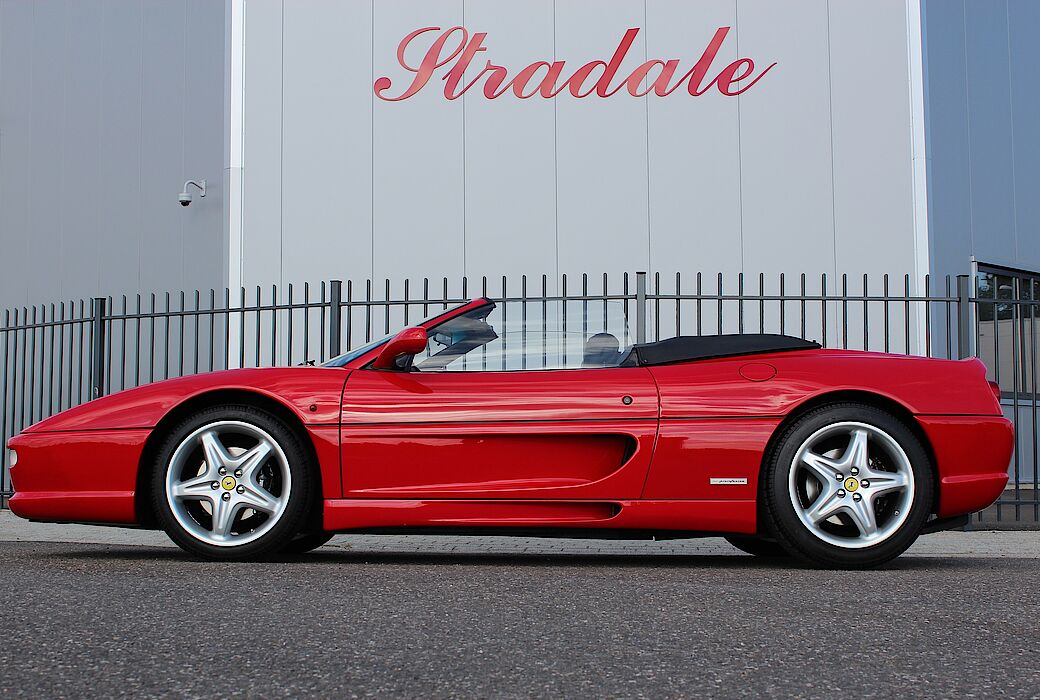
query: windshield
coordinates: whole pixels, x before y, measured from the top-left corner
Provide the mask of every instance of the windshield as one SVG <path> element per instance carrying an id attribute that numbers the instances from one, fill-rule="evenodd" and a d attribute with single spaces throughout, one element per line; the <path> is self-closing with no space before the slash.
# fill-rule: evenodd
<path id="1" fill-rule="evenodd" d="M 361 356 L 381 346 L 390 340 L 397 333 L 395 332 L 356 348 L 322 363 L 322 367 L 342 367 Z M 421 325 L 452 312 L 471 302 L 467 301 L 445 309 L 441 310 L 412 325 L 415 326 Z"/>
<path id="2" fill-rule="evenodd" d="M 333 358 L 322 364 L 323 367 L 342 367 L 368 352 L 386 343 L 395 335 L 393 333 L 354 349 L 346 353 Z"/>

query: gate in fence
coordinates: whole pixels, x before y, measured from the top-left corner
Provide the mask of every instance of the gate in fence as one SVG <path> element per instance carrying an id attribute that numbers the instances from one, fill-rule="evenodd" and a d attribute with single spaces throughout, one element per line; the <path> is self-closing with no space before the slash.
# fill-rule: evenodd
<path id="1" fill-rule="evenodd" d="M 105 394 L 167 378 L 221 369 L 321 362 L 474 297 L 484 296 L 527 312 L 545 314 L 552 304 L 563 326 L 594 316 L 600 307 L 606 324 L 608 304 L 637 343 L 679 335 L 758 332 L 784 333 L 818 341 L 826 347 L 861 349 L 946 358 L 980 356 L 1002 389 L 1004 412 L 1016 424 L 1016 445 L 1009 486 L 998 504 L 976 518 L 986 522 L 1033 523 L 1040 520 L 1038 457 L 1037 338 L 1040 331 L 1040 280 L 995 270 L 971 276 L 925 278 L 921 286 L 912 287 L 910 278 L 777 276 L 676 275 L 668 278 L 644 273 L 574 278 L 466 279 L 374 284 L 334 281 L 311 285 L 245 289 L 65 301 L 4 311 L 0 328 L 0 445 L 26 427 L 53 414 Z M 0 473 L 0 506 L 11 495 L 5 448 Z"/>

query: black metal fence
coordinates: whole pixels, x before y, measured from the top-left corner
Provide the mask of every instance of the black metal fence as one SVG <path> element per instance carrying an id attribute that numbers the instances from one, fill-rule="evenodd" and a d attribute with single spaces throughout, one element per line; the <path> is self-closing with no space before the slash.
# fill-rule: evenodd
<path id="1" fill-rule="evenodd" d="M 386 281 L 380 284 L 333 281 L 295 286 L 95 298 L 5 310 L 0 327 L 0 445 L 32 423 L 101 395 L 170 377 L 228 368 L 320 362 L 478 295 L 527 307 L 556 301 L 568 306 L 620 305 L 636 343 L 678 335 L 759 332 L 778 332 L 817 340 L 825 346 L 950 358 L 978 355 L 987 363 L 992 378 L 1003 386 L 1005 414 L 1016 423 L 1016 446 L 1009 488 L 996 506 L 980 518 L 987 522 L 1034 523 L 1040 520 L 1038 465 L 1037 337 L 1040 332 L 1040 281 L 1007 281 L 996 271 L 936 280 L 927 276 L 918 287 L 908 278 L 829 277 L 720 275 L 650 276 L 645 273 L 532 279 Z M 0 479 L 0 506 L 11 493 L 5 448 Z"/>

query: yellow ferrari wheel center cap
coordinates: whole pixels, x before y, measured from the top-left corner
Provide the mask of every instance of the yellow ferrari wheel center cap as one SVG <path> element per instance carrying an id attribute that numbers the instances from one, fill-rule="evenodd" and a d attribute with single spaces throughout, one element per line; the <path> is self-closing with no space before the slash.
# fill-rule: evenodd
<path id="1" fill-rule="evenodd" d="M 850 477 L 845 480 L 844 485 L 845 489 L 850 492 L 855 492 L 859 487 L 859 483 L 857 479 L 852 477 Z"/>
<path id="2" fill-rule="evenodd" d="M 228 491 L 234 490 L 236 486 L 236 482 L 235 478 L 229 475 L 224 477 L 221 482 L 223 488 Z"/>

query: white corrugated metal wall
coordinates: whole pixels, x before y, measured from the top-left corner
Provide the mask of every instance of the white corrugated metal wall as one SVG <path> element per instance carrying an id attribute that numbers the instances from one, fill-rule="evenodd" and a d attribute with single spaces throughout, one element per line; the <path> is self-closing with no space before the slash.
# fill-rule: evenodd
<path id="1" fill-rule="evenodd" d="M 694 272 L 908 274 L 927 271 L 926 252 L 917 249 L 907 0 L 859 2 L 740 0 L 533 0 L 521 3 L 484 0 L 386 0 L 344 3 L 244 0 L 243 247 L 242 282 L 249 284 L 337 278 L 509 275 L 631 271 Z M 589 60 L 609 58 L 627 28 L 641 28 L 621 74 L 648 59 L 678 58 L 691 67 L 719 26 L 732 26 L 714 69 L 744 55 L 776 69 L 739 98 L 713 93 L 694 98 L 681 90 L 667 97 L 518 99 L 509 96 L 490 101 L 475 90 L 451 102 L 439 91 L 441 71 L 421 93 L 400 103 L 374 98 L 373 81 L 382 75 L 407 80 L 394 55 L 403 36 L 420 27 L 457 25 L 487 33 L 485 58 L 515 71 L 535 60 L 566 60 L 572 69 Z"/>

